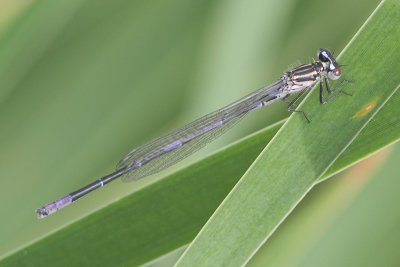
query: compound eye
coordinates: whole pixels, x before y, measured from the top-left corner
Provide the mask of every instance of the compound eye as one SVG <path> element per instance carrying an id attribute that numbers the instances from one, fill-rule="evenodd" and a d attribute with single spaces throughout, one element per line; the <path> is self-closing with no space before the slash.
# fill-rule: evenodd
<path id="1" fill-rule="evenodd" d="M 320 61 L 324 62 L 328 62 L 330 59 L 330 52 L 328 50 L 324 49 L 319 49 L 317 53 L 317 55 Z"/>

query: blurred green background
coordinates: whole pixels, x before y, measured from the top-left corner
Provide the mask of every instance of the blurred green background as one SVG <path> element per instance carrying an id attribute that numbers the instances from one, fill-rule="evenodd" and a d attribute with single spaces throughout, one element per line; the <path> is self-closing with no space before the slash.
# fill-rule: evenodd
<path id="1" fill-rule="evenodd" d="M 112 171 L 120 158 L 131 149 L 144 142 L 231 102 L 248 93 L 275 80 L 285 71 L 298 64 L 311 62 L 318 48 L 327 47 L 339 53 L 380 1 L 343 0 L 333 1 L 302 0 L 262 1 L 186 1 L 180 0 L 160 1 L 128 0 L 12 1 L 1 0 L 0 21 L 0 146 L 1 193 L 0 198 L 2 219 L 0 223 L 0 258 L 142 187 L 161 176 L 155 176 L 136 183 L 123 184 L 119 180 L 45 220 L 37 220 L 34 210 Z M 288 116 L 284 104 L 280 103 L 251 114 L 236 127 L 206 149 L 166 172 L 167 173 L 247 134 Z M 350 191 L 354 183 L 338 180 L 317 185 L 318 192 Z M 318 201 L 308 200 L 297 209 L 310 216 L 325 196 L 320 194 Z M 269 261 L 281 264 L 278 259 L 271 259 L 267 244 L 263 258 L 261 250 L 250 264 L 262 264 Z M 361 179 L 372 174 L 368 173 L 350 172 L 340 179 Z M 356 198 L 361 189 L 344 202 L 342 211 Z M 279 231 L 270 242 L 276 242 L 280 235 Z M 291 237 L 281 239 L 296 244 Z M 384 160 L 373 166 L 379 167 Z M 314 261 L 316 267 L 322 262 Z M 315 230 L 316 224 L 309 227 Z"/>

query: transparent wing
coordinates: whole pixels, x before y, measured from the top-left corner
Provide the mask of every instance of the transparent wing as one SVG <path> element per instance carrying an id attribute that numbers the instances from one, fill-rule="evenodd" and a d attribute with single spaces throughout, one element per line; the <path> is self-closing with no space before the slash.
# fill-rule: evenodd
<path id="1" fill-rule="evenodd" d="M 127 154 L 117 165 L 117 169 L 127 168 L 127 171 L 122 180 L 128 182 L 140 179 L 163 170 L 192 154 L 224 133 L 250 111 L 259 107 L 266 103 L 272 102 L 276 99 L 283 82 L 280 80 L 268 86 L 262 88 L 242 98 L 227 106 L 206 115 L 178 129 L 168 133 L 136 148 Z"/>

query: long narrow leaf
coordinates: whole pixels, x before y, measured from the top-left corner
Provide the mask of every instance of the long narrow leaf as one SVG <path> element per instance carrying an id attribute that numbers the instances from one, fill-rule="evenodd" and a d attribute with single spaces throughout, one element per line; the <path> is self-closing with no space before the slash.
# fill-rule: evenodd
<path id="1" fill-rule="evenodd" d="M 202 266 L 219 265 L 238 266 L 246 263 L 258 249 L 262 245 L 297 204 L 340 155 L 359 134 L 366 125 L 399 87 L 398 71 L 400 63 L 397 45 L 400 40 L 400 4 L 396 1 L 386 1 L 381 4 L 345 50 L 340 59 L 349 65 L 346 75 L 358 83 L 344 87 L 343 90 L 351 90 L 353 97 L 343 97 L 321 108 L 315 104 L 318 92 L 314 90 L 298 109 L 304 109 L 315 122 L 310 126 L 305 124 L 301 116 L 292 116 L 265 149 L 219 207 L 188 248 L 178 262 L 176 266 Z"/>

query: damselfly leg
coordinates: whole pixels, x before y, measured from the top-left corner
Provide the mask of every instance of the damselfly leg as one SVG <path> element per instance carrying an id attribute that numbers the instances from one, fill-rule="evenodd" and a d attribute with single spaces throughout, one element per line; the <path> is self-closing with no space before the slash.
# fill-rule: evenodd
<path id="1" fill-rule="evenodd" d="M 324 82 L 328 93 L 328 94 L 332 94 L 333 93 L 345 83 L 354 83 L 354 81 L 350 80 L 344 79 L 332 89 L 330 88 L 330 84 L 328 79 L 325 76 L 320 82 L 320 102 L 321 104 L 325 104 L 339 96 L 343 94 L 348 96 L 352 96 L 352 94 L 346 92 L 342 90 L 341 90 L 337 93 L 329 97 L 325 100 L 323 98 L 323 84 Z"/>
<path id="2" fill-rule="evenodd" d="M 309 88 L 305 88 L 290 102 L 288 104 L 287 110 L 290 112 L 294 112 L 303 114 L 303 115 L 308 122 L 309 124 L 311 121 L 307 116 L 305 112 L 301 110 L 296 110 L 297 106 L 296 102 L 309 90 Z M 284 100 L 289 96 L 287 96 L 283 98 L 283 100 L 286 104 L 287 102 Z M 294 108 L 294 109 L 292 108 L 293 106 Z"/>

